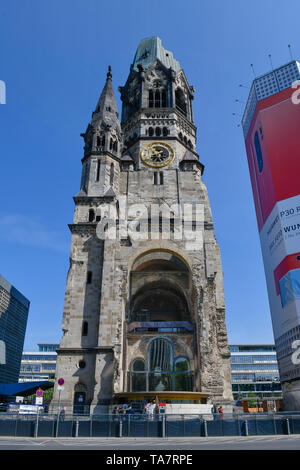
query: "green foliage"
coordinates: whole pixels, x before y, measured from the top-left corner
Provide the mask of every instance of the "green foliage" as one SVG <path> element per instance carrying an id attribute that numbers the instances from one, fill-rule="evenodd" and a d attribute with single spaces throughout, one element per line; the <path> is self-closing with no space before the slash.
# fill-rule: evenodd
<path id="1" fill-rule="evenodd" d="M 48 403 L 52 400 L 53 396 L 53 392 L 54 388 L 50 388 L 52 389 L 45 390 L 43 394 L 43 403 L 47 402 Z M 32 395 L 25 397 L 24 398 L 24 402 L 31 403 L 35 403 L 36 395 L 37 394 L 32 394 Z"/>
<path id="2" fill-rule="evenodd" d="M 257 402 L 255 393 L 251 392 L 250 393 L 249 391 L 247 400 L 248 408 L 256 408 L 257 406 Z M 255 400 L 249 400 L 250 397 L 255 397 Z"/>
<path id="3" fill-rule="evenodd" d="M 53 394 L 54 388 L 50 388 L 52 389 L 49 389 L 45 391 L 44 392 L 43 396 L 44 402 L 50 402 L 52 400 L 53 396 Z"/>

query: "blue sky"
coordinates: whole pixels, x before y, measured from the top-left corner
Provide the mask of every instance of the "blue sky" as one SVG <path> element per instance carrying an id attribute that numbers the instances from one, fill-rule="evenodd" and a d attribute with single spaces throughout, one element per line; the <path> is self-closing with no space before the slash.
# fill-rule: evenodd
<path id="1" fill-rule="evenodd" d="M 231 113 L 242 114 L 244 105 L 234 100 L 245 101 L 249 90 L 238 85 L 250 86 L 253 74 L 249 64 L 253 63 L 257 76 L 270 70 L 268 54 L 272 54 L 273 65 L 277 66 L 290 61 L 288 44 L 292 44 L 293 58 L 300 58 L 299 27 L 300 4 L 297 0 L 282 2 L 262 0 L 243 1 L 161 0 L 144 1 L 94 0 L 11 1 L 0 3 L 0 79 L 5 81 L 7 89 L 7 105 L 0 105 L 0 149 L 1 161 L 0 180 L 0 272 L 31 301 L 24 349 L 35 349 L 38 342 L 60 342 L 61 326 L 66 278 L 69 262 L 70 235 L 67 224 L 72 222 L 74 204 L 72 198 L 79 190 L 83 144 L 80 133 L 85 131 L 105 81 L 108 63 L 112 66 L 113 82 L 120 110 L 118 86 L 125 83 L 139 40 L 155 34 L 160 37 L 165 48 L 171 50 L 184 69 L 190 83 L 195 86 L 194 116 L 198 131 L 197 147 L 201 162 L 205 164 L 204 180 L 207 186 L 214 218 L 216 238 L 221 248 L 226 305 L 227 330 L 230 343 L 273 343 L 273 336 L 260 246 L 242 131 L 237 125 L 240 118 Z"/>

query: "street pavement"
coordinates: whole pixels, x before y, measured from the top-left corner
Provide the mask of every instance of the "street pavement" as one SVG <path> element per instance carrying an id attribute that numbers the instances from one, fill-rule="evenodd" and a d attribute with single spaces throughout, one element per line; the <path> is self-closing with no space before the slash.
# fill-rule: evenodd
<path id="1" fill-rule="evenodd" d="M 291 435 L 289 436 L 251 436 L 245 437 L 241 436 L 233 437 L 206 437 L 156 438 L 44 438 L 0 437 L 0 450 L 98 450 L 113 451 L 124 450 L 128 451 L 132 450 L 149 451 L 147 450 L 177 451 L 200 450 L 300 450 L 300 435 Z"/>

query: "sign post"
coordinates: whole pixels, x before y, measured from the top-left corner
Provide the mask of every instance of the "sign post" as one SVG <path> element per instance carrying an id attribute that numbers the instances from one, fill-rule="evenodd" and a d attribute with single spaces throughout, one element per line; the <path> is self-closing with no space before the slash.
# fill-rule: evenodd
<path id="1" fill-rule="evenodd" d="M 58 386 L 57 388 L 59 392 L 58 405 L 57 423 L 56 430 L 56 438 L 58 435 L 59 422 L 60 412 L 60 407 L 61 397 L 61 393 L 64 389 L 63 384 L 64 384 L 64 380 L 63 378 L 59 378 L 58 381 Z"/>
<path id="2" fill-rule="evenodd" d="M 36 396 L 35 403 L 37 405 L 42 405 L 43 403 L 43 391 L 40 387 L 36 392 Z"/>
<path id="3" fill-rule="evenodd" d="M 43 394 L 43 391 L 40 387 L 36 392 L 36 398 L 35 402 L 36 406 L 36 418 L 35 433 L 35 437 L 38 437 L 39 416 L 39 409 L 40 409 L 38 405 L 42 404 L 43 402 L 43 397 L 42 399 Z"/>
<path id="4" fill-rule="evenodd" d="M 61 393 L 64 389 L 63 384 L 64 384 L 64 380 L 63 378 L 59 378 L 58 381 L 58 389 L 59 393 L 58 406 L 58 414 L 60 411 L 60 407 Z"/>

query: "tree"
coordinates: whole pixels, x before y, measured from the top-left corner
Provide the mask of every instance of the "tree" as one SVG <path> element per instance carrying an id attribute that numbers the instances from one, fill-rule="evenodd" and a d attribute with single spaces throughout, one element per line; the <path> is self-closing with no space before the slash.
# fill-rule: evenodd
<path id="1" fill-rule="evenodd" d="M 255 393 L 251 392 L 249 392 L 248 394 L 247 405 L 248 403 L 248 408 L 256 408 L 257 406 L 257 402 Z M 252 399 L 252 397 L 256 399 L 250 400 L 249 399 L 251 397 Z"/>
<path id="2" fill-rule="evenodd" d="M 44 402 L 50 402 L 53 398 L 53 392 L 54 388 L 53 387 L 49 389 L 45 390 L 43 396 Z"/>

